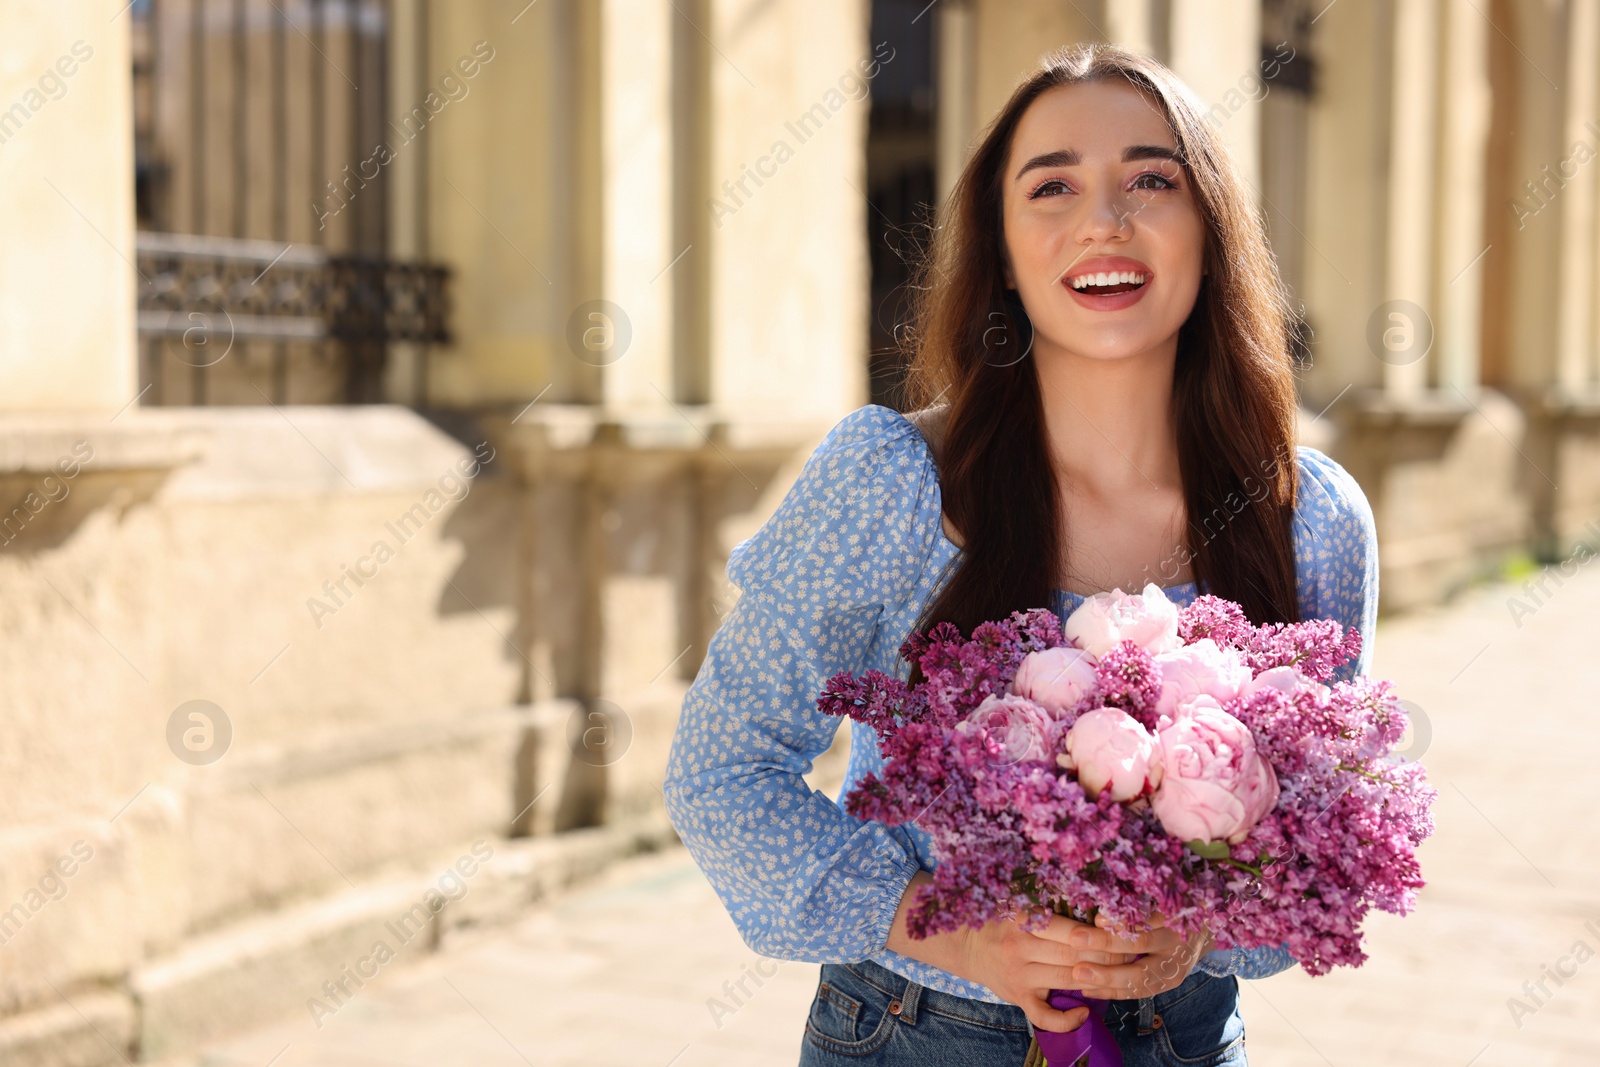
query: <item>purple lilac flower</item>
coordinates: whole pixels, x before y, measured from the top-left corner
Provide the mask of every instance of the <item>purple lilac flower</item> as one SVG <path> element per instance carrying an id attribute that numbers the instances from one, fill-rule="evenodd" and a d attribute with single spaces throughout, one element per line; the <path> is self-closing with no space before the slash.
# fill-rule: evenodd
<path id="1" fill-rule="evenodd" d="M 1278 803 L 1239 842 L 1203 856 L 1165 831 L 1146 801 L 1091 800 L 1069 771 L 1050 760 L 997 758 L 1007 753 L 1004 719 L 958 728 L 987 697 L 1004 695 L 1025 655 L 1065 644 L 1059 619 L 1044 608 L 977 626 L 969 639 L 947 622 L 905 640 L 900 656 L 920 666 L 926 680 L 914 688 L 878 671 L 831 678 L 817 702 L 822 711 L 863 722 L 875 730 L 884 758 L 882 771 L 864 776 L 844 801 L 851 815 L 895 825 L 913 822 L 930 835 L 936 864 L 933 881 L 914 897 L 908 927 L 914 938 L 1009 917 L 1035 927 L 1053 914 L 1099 914 L 1119 929 L 1142 930 L 1156 910 L 1181 934 L 1207 927 L 1222 948 L 1284 944 L 1312 975 L 1365 961 L 1360 924 L 1371 909 L 1405 915 L 1423 884 L 1415 850 L 1433 831 L 1431 808 L 1435 795 L 1418 764 L 1394 761 L 1391 754 L 1406 729 L 1406 715 L 1389 682 L 1368 678 L 1321 685 L 1360 651 L 1360 635 L 1325 620 L 1252 627 L 1236 603 L 1204 595 L 1179 613 L 1179 636 L 1188 644 L 1205 638 L 1238 650 L 1253 673 L 1292 666 L 1307 682 L 1282 688 L 1264 684 L 1222 705 L 1247 727 L 1280 784 Z M 1104 653 L 1096 667 L 1096 690 L 1060 719 L 1045 748 L 1056 746 L 1075 717 L 1094 707 L 1120 707 L 1153 729 L 1160 666 L 1135 644 L 1125 643 Z"/>

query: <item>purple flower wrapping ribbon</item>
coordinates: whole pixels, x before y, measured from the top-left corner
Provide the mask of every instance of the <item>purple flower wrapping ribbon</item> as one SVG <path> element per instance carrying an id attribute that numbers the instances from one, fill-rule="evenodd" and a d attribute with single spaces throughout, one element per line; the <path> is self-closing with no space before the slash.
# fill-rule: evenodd
<path id="1" fill-rule="evenodd" d="M 1074 1031 L 1063 1033 L 1034 1029 L 1033 1036 L 1046 1058 L 1048 1067 L 1073 1067 L 1081 1062 L 1087 1067 L 1122 1067 L 1123 1061 L 1119 1048 L 1105 1021 L 1108 1001 L 1082 997 L 1078 991 L 1056 989 L 1050 991 L 1047 1000 L 1052 1007 L 1064 1011 L 1080 1007 L 1089 1007 L 1089 1018 Z"/>

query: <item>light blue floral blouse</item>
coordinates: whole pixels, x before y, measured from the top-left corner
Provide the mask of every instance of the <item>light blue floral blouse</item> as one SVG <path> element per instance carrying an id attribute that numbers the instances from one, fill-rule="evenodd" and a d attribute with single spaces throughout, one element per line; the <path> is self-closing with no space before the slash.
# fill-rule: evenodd
<path id="1" fill-rule="evenodd" d="M 814 701 L 830 675 L 876 668 L 904 679 L 908 668 L 896 653 L 958 548 L 943 536 L 940 490 L 930 450 L 916 427 L 892 408 L 870 405 L 848 414 L 827 434 L 770 520 L 731 551 L 726 572 L 742 594 L 712 639 L 705 660 L 687 694 L 671 748 L 664 790 L 669 817 L 751 949 L 771 958 L 821 963 L 871 960 L 928 988 L 996 1003 L 1004 1001 L 988 988 L 885 948 L 894 916 L 913 873 L 937 866 L 926 831 L 859 820 L 801 778 L 829 747 L 842 720 L 819 712 Z M 1377 616 L 1377 550 L 1373 517 L 1364 494 L 1349 474 L 1317 449 L 1298 448 L 1299 490 L 1294 526 L 1301 617 L 1328 617 L 1362 632 L 1362 658 L 1340 672 L 1346 678 L 1367 670 Z M 1212 951 L 1198 965 L 1213 975 L 1264 977 L 1294 964 L 1282 949 Z M 882 768 L 882 756 L 871 728 L 855 722 L 842 799 L 864 773 Z M 1053 608 L 1064 618 L 1083 598 L 1059 590 Z M 1193 601 L 1196 588 L 1191 582 L 1166 590 L 1179 604 Z"/>

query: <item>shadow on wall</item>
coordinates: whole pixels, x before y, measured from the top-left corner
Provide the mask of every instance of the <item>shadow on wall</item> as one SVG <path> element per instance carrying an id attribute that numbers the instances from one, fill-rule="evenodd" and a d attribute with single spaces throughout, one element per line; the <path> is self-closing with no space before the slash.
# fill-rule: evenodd
<path id="1" fill-rule="evenodd" d="M 81 438 L 72 442 L 57 459 L 47 462 L 31 456 L 16 469 L 0 472 L 0 552 L 26 556 L 57 548 L 67 541 L 91 514 L 103 508 L 111 509 L 119 516 L 131 508 L 150 501 L 171 472 L 165 469 L 96 469 L 96 451 L 92 442 Z"/>

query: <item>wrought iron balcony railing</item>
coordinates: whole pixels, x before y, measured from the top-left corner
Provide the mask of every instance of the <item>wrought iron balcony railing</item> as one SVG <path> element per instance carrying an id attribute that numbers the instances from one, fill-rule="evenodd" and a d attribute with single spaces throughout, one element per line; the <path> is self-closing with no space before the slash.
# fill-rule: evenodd
<path id="1" fill-rule="evenodd" d="M 236 343 L 275 342 L 280 352 L 286 344 L 334 342 L 346 361 L 344 401 L 374 400 L 388 343 L 448 344 L 448 270 L 444 266 L 328 252 L 315 246 L 143 231 L 137 235 L 136 256 L 139 275 L 138 330 L 148 352 L 165 352 L 198 373 L 216 367 Z M 159 358 L 146 358 L 146 385 L 159 384 L 165 375 Z M 189 403 L 206 403 L 203 377 L 192 373 Z"/>

